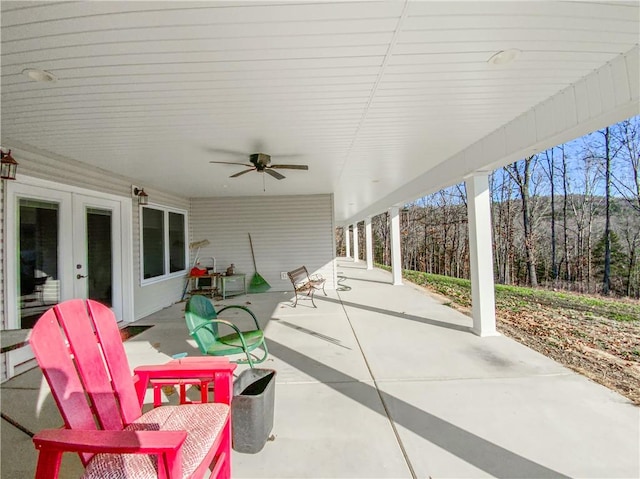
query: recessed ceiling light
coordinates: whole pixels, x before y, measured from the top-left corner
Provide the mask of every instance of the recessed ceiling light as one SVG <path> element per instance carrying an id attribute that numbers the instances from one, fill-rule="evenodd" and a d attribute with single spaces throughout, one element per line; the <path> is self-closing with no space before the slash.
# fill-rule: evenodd
<path id="1" fill-rule="evenodd" d="M 27 76 L 31 79 L 35 81 L 42 82 L 54 82 L 58 79 L 55 75 L 47 71 L 42 70 L 38 69 L 26 69 L 22 71 L 23 75 Z"/>
<path id="2" fill-rule="evenodd" d="M 487 62 L 494 65 L 498 65 L 507 64 L 512 62 L 516 60 L 519 55 L 522 52 L 518 49 L 513 48 L 513 49 L 502 50 L 497 52 L 489 58 Z"/>

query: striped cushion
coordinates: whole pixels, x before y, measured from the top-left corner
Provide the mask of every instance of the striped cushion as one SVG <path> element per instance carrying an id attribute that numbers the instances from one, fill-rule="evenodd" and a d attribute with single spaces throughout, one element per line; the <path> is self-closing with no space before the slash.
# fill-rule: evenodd
<path id="1" fill-rule="evenodd" d="M 217 403 L 170 406 L 164 406 L 151 410 L 124 429 L 129 430 L 156 430 L 187 431 L 187 438 L 182 447 L 182 469 L 184 478 L 189 477 L 201 463 L 224 426 L 230 410 L 228 405 Z M 82 479 L 146 479 L 157 478 L 157 456 L 141 454 L 98 454 L 90 460 Z"/>

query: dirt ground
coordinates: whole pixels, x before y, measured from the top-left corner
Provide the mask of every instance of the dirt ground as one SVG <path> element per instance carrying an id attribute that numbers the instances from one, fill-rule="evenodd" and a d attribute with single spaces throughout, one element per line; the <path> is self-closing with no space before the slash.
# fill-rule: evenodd
<path id="1" fill-rule="evenodd" d="M 621 321 L 607 317 L 608 312 L 594 308 L 577 308 L 551 302 L 509 297 L 504 298 L 497 297 L 496 302 L 497 328 L 501 333 L 557 361 L 567 367 L 613 390 L 626 397 L 636 404 L 640 406 L 640 318 L 636 321 Z M 469 315 L 469 307 L 457 305 L 455 297 L 447 296 L 451 306 Z M 426 284 L 427 289 L 441 296 L 442 291 L 435 291 Z"/>
<path id="2" fill-rule="evenodd" d="M 640 406 L 640 326 L 638 322 L 618 321 L 603 317 L 586 319 L 570 311 L 546 307 L 542 307 L 524 314 L 502 309 L 497 310 L 498 330 L 508 336 L 549 357 L 628 398 L 636 404 Z"/>

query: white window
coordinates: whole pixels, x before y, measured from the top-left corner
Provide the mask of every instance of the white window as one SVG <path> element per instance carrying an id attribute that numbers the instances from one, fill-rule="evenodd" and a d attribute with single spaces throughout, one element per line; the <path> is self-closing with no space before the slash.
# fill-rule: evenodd
<path id="1" fill-rule="evenodd" d="M 187 258 L 186 221 L 187 217 L 186 212 L 157 206 L 142 206 L 141 211 L 141 262 L 142 284 L 146 284 L 177 276 L 183 276 L 186 271 Z"/>

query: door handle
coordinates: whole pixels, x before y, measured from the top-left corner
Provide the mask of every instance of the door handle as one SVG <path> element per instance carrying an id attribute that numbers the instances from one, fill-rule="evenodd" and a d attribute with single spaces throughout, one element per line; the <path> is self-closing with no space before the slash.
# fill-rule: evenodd
<path id="1" fill-rule="evenodd" d="M 88 276 L 89 275 L 85 275 L 77 274 L 76 278 L 78 279 L 87 278 Z"/>

